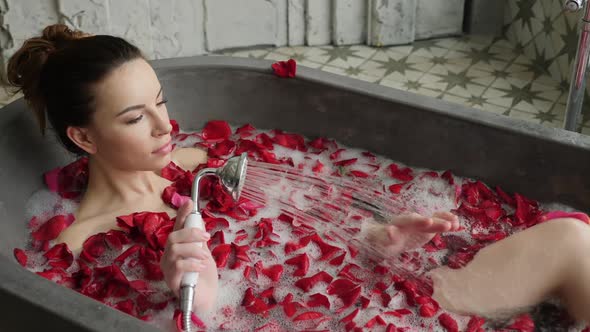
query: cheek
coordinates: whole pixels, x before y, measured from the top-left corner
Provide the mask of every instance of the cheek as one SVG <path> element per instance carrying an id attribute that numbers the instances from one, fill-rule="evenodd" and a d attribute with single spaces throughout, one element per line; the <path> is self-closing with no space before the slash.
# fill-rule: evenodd
<path id="1" fill-rule="evenodd" d="M 125 128 L 119 127 L 104 133 L 101 142 L 104 147 L 102 150 L 106 152 L 107 150 L 111 154 L 116 154 L 123 158 L 127 157 L 136 156 L 139 154 L 145 154 L 149 147 L 147 146 L 148 138 L 145 133 L 147 128 L 142 124 L 138 124 Z"/>

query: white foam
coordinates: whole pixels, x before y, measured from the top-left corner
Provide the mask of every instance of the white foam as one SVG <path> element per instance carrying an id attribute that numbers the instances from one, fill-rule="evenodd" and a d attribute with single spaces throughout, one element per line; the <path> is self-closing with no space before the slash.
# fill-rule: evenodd
<path id="1" fill-rule="evenodd" d="M 353 236 L 344 235 L 340 227 L 322 222 L 311 223 L 325 242 L 340 248 L 346 252 L 345 261 L 339 266 L 329 265 L 330 260 L 318 261 L 321 251 L 314 242 L 288 255 L 284 254 L 285 243 L 299 241 L 293 238 L 293 227 L 288 223 L 276 220 L 283 207 L 278 200 L 291 201 L 293 206 L 307 212 L 307 217 L 312 217 L 311 210 L 326 209 L 321 204 L 329 202 L 345 207 L 335 200 L 350 187 L 341 183 L 332 183 L 330 192 L 311 186 L 307 182 L 297 188 L 292 181 L 249 180 L 248 184 L 260 186 L 253 189 L 262 190 L 268 203 L 255 218 L 245 221 L 236 221 L 226 216 L 231 227 L 224 229 L 226 243 L 234 242 L 237 232 L 244 229 L 249 237 L 239 245 L 256 241 L 257 224 L 261 218 L 272 218 L 275 235 L 271 238 L 279 243 L 275 246 L 258 248 L 252 245 L 249 255 L 252 262 L 251 282 L 245 279 L 243 268 L 233 270 L 226 268 L 218 270 L 221 276 L 215 313 L 201 317 L 212 329 L 223 323 L 228 330 L 253 329 L 273 320 L 284 330 L 318 328 L 341 330 L 340 319 L 355 309 L 354 305 L 336 316 L 332 323 L 327 322 L 315 327 L 313 322 L 292 323 L 292 318 L 286 317 L 280 305 L 272 310 L 268 319 L 248 313 L 241 305 L 246 288 L 251 287 L 256 295 L 271 287 L 275 287 L 274 296 L 277 301 L 282 301 L 289 292 L 294 295 L 294 302 L 305 302 L 314 293 L 325 294 L 328 284 L 321 281 L 306 293 L 293 285 L 301 278 L 292 276 L 297 267 L 282 263 L 289 258 L 305 253 L 310 257 L 310 266 L 305 278 L 324 271 L 336 278 L 339 271 L 350 262 L 366 268 L 367 258 L 361 254 L 355 259 L 351 258 L 346 244 Z M 415 178 L 410 189 L 402 191 L 396 202 L 387 200 L 390 194 L 387 187 L 400 181 L 390 178 L 387 168 L 392 162 L 403 168 L 407 166 L 377 155 L 375 161 L 362 155 L 365 150 L 346 148 L 337 159 L 330 159 L 333 149 L 316 154 L 295 151 L 276 145 L 274 151 L 278 159 L 290 157 L 296 165 L 303 165 L 300 176 L 315 175 L 312 169 L 319 160 L 324 166 L 319 178 L 325 180 L 339 168 L 332 163 L 358 157 L 356 164 L 341 167 L 345 171 L 356 170 L 377 176 L 377 182 L 372 184 L 366 181 L 352 182 L 367 199 L 387 205 L 388 212 L 404 209 L 430 215 L 438 211 L 447 211 L 456 208 L 455 197 L 455 188 L 442 178 L 419 177 L 426 169 L 412 169 Z M 413 330 L 422 330 L 424 326 L 435 331 L 442 330 L 436 317 L 426 319 L 413 315 L 400 318 L 384 315 L 383 311 L 408 308 L 403 293 L 396 293 L 390 288 L 387 293 L 394 295 L 387 309 L 375 307 L 381 300 L 373 295 L 370 308 L 361 311 L 355 319 L 357 326 L 361 326 L 378 314 L 385 320 L 399 327 L 409 327 Z M 43 189 L 33 195 L 27 205 L 27 220 L 36 215 L 48 216 L 54 213 L 72 213 L 77 207 L 77 203 L 62 199 L 56 194 Z M 431 257 L 438 262 L 442 262 L 450 251 L 446 249 L 427 254 L 424 249 L 417 249 L 422 265 L 416 271 L 399 263 L 394 268 L 416 275 L 423 275 L 432 264 L 426 258 Z M 276 264 L 283 264 L 284 271 L 280 281 L 274 282 L 261 273 L 256 277 L 253 264 L 259 261 L 266 267 Z M 174 324 L 171 320 L 175 307 L 175 303 L 155 315 L 153 323 L 164 330 L 175 331 Z M 379 276 L 353 269 L 353 274 L 364 280 L 362 296 L 371 297 L 371 290 Z M 331 311 L 322 307 L 301 309 L 296 315 L 306 311 L 318 311 L 332 316 L 341 305 L 335 296 L 328 296 L 331 303 Z M 346 220 L 353 221 L 348 217 L 360 213 L 354 208 L 348 208 L 342 213 L 331 210 L 330 217 L 338 221 Z M 132 280 L 141 278 L 142 269 L 124 267 L 123 272 Z M 151 283 L 158 291 L 161 299 L 169 295 L 165 282 Z M 328 241 L 323 234 L 327 231 L 339 232 L 346 240 Z M 192 136 L 177 145 L 183 147 L 192 146 L 201 140 L 196 136 Z M 462 331 L 470 318 L 456 315 L 452 315 Z M 32 265 L 38 266 L 46 260 L 39 254 L 29 255 Z M 119 253 L 110 253 L 100 258 L 100 264 L 109 264 Z M 569 211 L 574 210 L 558 203 L 544 205 L 542 207 Z M 375 220 L 370 216 L 351 226 L 359 227 Z M 453 234 L 469 242 L 468 226 L 466 231 Z M 362 252 L 370 253 L 370 244 L 357 245 Z M 229 308 L 233 313 L 233 317 L 225 317 L 223 311 Z M 256 130 L 249 139 L 254 140 L 257 135 L 266 131 Z M 456 184 L 461 184 L 464 179 L 454 176 Z M 460 218 L 462 225 L 469 226 L 467 219 Z M 321 202 L 310 200 L 305 196 L 310 196 Z M 380 165 L 378 172 L 371 165 Z M 415 313 L 417 308 L 409 308 Z M 232 132 L 239 126 L 233 126 Z M 362 203 L 357 199 L 355 203 Z"/>

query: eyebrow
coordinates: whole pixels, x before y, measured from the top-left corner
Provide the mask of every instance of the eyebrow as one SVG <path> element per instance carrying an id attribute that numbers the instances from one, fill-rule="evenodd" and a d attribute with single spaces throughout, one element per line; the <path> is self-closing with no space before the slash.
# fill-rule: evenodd
<path id="1" fill-rule="evenodd" d="M 141 109 L 145 107 L 145 104 L 139 104 L 137 105 L 129 106 L 117 114 L 116 117 L 118 117 L 126 113 L 134 110 Z M 156 99 L 159 98 L 162 93 L 163 89 L 162 87 L 161 87 L 156 98 Z"/>

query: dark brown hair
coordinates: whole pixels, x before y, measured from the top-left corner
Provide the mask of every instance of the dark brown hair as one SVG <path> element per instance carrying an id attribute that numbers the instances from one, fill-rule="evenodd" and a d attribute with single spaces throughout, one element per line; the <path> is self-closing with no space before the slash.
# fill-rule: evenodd
<path id="1" fill-rule="evenodd" d="M 95 98 L 93 86 L 99 82 L 115 69 L 126 62 L 143 57 L 138 48 L 121 38 L 105 35 L 92 36 L 79 31 L 72 31 L 66 25 L 58 24 L 45 27 L 41 36 L 28 39 L 16 53 L 9 60 L 7 71 L 8 82 L 22 91 L 25 99 L 33 110 L 38 120 L 43 134 L 46 127 L 46 117 L 62 143 L 69 151 L 79 154 L 85 153 L 68 138 L 66 131 L 69 126 L 83 127 L 89 125 L 95 110 L 94 103 Z"/>

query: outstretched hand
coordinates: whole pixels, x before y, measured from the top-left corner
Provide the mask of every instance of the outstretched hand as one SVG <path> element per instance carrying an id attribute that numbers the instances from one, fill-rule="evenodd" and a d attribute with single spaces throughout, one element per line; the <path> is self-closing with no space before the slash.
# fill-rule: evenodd
<path id="1" fill-rule="evenodd" d="M 381 249 L 385 249 L 387 254 L 396 254 L 405 251 L 421 247 L 427 243 L 438 233 L 457 231 L 460 227 L 459 221 L 456 215 L 449 212 L 436 212 L 431 218 L 414 213 L 400 215 L 394 218 L 386 225 L 381 225 L 371 228 L 367 236 L 370 243 Z"/>

